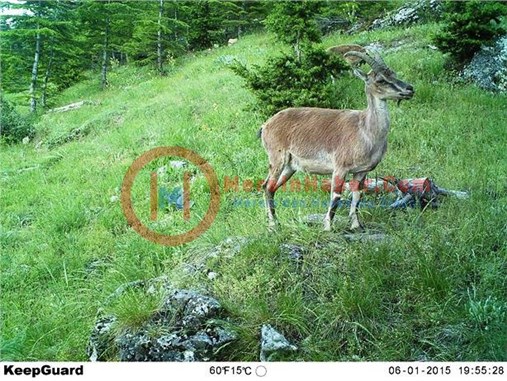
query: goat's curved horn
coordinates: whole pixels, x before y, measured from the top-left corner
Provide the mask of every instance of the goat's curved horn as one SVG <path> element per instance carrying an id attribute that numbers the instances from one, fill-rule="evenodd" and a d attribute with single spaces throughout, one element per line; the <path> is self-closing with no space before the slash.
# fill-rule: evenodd
<path id="1" fill-rule="evenodd" d="M 374 59 L 365 52 L 351 51 L 350 51 L 346 53 L 345 52 L 344 57 L 348 57 L 352 56 L 360 58 L 363 61 L 368 64 L 373 68 L 373 65 L 374 67 L 376 63 Z"/>
<path id="2" fill-rule="evenodd" d="M 374 52 L 374 58 L 377 63 L 385 70 L 389 70 L 389 68 L 381 56 L 378 52 Z"/>
<path id="3" fill-rule="evenodd" d="M 389 69 L 382 59 L 378 60 L 377 61 L 377 57 L 373 58 L 369 54 L 355 51 L 350 51 L 343 56 L 347 57 L 350 56 L 354 56 L 359 58 L 361 59 L 371 67 L 375 72 L 379 72 L 384 71 Z"/>
<path id="4" fill-rule="evenodd" d="M 361 58 L 354 56 L 346 56 L 346 53 L 353 51 L 357 51 L 366 53 L 365 48 L 359 45 L 353 44 L 346 44 L 342 45 L 333 46 L 327 49 L 327 53 L 336 54 L 342 56 L 349 64 L 353 65 L 358 64 L 361 60 Z"/>

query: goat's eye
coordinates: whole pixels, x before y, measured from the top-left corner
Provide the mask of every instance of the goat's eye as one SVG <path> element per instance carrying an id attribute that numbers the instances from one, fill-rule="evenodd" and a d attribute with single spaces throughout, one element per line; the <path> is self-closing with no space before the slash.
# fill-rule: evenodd
<path id="1" fill-rule="evenodd" d="M 377 84 L 383 85 L 387 84 L 387 81 L 382 79 L 380 80 L 379 81 L 378 79 Z"/>

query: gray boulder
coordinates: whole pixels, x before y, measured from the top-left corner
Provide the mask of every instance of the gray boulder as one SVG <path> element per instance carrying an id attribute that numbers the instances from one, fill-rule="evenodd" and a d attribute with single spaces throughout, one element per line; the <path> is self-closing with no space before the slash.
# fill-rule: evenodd
<path id="1" fill-rule="evenodd" d="M 261 329 L 261 338 L 260 361 L 274 361 L 279 359 L 279 356 L 285 353 L 297 350 L 297 347 L 289 343 L 289 342 L 282 334 L 277 331 L 269 324 L 264 324 Z"/>
<path id="2" fill-rule="evenodd" d="M 372 22 L 369 29 L 382 29 L 388 27 L 394 26 L 411 25 L 422 21 L 430 15 L 439 15 L 441 8 L 441 0 L 416 0 L 408 2 L 401 7 L 391 12 L 382 18 L 377 19 Z"/>
<path id="3" fill-rule="evenodd" d="M 112 315 L 99 316 L 91 334 L 87 350 L 88 357 L 92 361 L 105 361 L 109 360 L 130 361 L 220 361 L 219 349 L 236 339 L 235 333 L 231 330 L 226 322 L 225 312 L 218 301 L 211 297 L 192 290 L 176 290 L 156 278 L 156 282 L 145 281 L 141 282 L 131 282 L 125 287 L 121 287 L 113 294 L 113 298 L 118 298 L 123 291 L 131 287 L 143 287 L 147 294 L 152 293 L 155 289 L 165 291 L 160 308 L 138 327 L 119 329 L 117 324 L 118 318 Z"/>
<path id="4" fill-rule="evenodd" d="M 507 92 L 507 36 L 503 36 L 495 41 L 494 46 L 483 46 L 474 56 L 470 63 L 466 65 L 462 73 L 464 79 L 472 81 L 485 90 L 497 92 Z"/>

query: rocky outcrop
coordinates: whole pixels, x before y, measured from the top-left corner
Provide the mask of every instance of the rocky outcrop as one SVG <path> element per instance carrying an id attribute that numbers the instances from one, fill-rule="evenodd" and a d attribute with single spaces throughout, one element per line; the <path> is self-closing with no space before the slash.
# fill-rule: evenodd
<path id="1" fill-rule="evenodd" d="M 261 329 L 261 340 L 260 361 L 273 361 L 280 360 L 284 353 L 298 350 L 297 347 L 293 345 L 280 333 L 276 330 L 269 324 L 264 324 Z"/>
<path id="2" fill-rule="evenodd" d="M 133 287 L 142 287 L 148 294 L 154 289 L 166 291 L 161 303 L 161 307 L 149 317 L 146 321 L 136 328 L 119 328 L 117 316 L 111 315 L 99 316 L 90 337 L 87 353 L 91 361 L 105 361 L 109 360 L 130 361 L 219 361 L 224 359 L 220 358 L 219 349 L 236 339 L 235 333 L 231 330 L 226 322 L 225 312 L 218 301 L 211 297 L 192 290 L 173 289 L 166 283 L 161 282 L 157 277 L 155 280 L 129 283 L 126 287 L 122 287 L 112 295 L 112 299 L 120 297 L 124 290 Z"/>
<path id="3" fill-rule="evenodd" d="M 495 41 L 492 46 L 483 46 L 474 56 L 470 63 L 466 65 L 462 73 L 464 79 L 472 81 L 485 90 L 497 92 L 507 92 L 507 36 L 503 36 Z"/>
<path id="4" fill-rule="evenodd" d="M 438 15 L 441 10 L 441 0 L 417 0 L 415 1 L 411 1 L 394 11 L 381 18 L 374 20 L 368 29 L 381 29 L 393 26 L 401 26 L 414 24 L 427 19 L 428 17 Z"/>

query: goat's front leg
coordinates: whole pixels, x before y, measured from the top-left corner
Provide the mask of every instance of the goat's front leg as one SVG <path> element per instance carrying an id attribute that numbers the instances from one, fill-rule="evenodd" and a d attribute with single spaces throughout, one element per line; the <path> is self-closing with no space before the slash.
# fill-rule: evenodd
<path id="1" fill-rule="evenodd" d="M 367 173 L 366 172 L 362 172 L 353 175 L 353 179 L 349 182 L 350 189 L 352 193 L 352 200 L 349 215 L 351 222 L 351 229 L 356 230 L 362 228 L 362 227 L 357 216 L 357 206 L 360 200 L 361 193 L 364 183 L 365 178 Z"/>
<path id="2" fill-rule="evenodd" d="M 331 197 L 330 204 L 328 210 L 324 219 L 324 231 L 331 231 L 331 226 L 338 204 L 341 199 L 341 195 L 343 190 L 344 183 L 345 173 L 340 173 L 335 171 L 333 174 L 331 184 Z"/>

